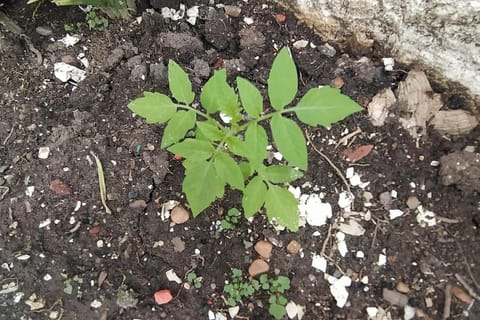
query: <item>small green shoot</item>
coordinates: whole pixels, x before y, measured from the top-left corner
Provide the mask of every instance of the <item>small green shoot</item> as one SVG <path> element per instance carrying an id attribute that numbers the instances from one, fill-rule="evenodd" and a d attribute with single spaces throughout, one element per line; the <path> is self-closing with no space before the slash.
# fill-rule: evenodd
<path id="1" fill-rule="evenodd" d="M 221 220 L 221 226 L 222 230 L 233 230 L 238 222 L 241 215 L 241 213 L 238 209 L 234 208 L 230 208 L 227 212 L 226 216 Z"/>
<path id="2" fill-rule="evenodd" d="M 279 276 L 276 278 L 269 278 L 267 274 L 260 275 L 259 280 L 253 279 L 247 280 L 243 280 L 243 274 L 241 270 L 237 269 L 232 269 L 232 273 L 231 280 L 224 287 L 224 291 L 226 295 L 226 301 L 229 306 L 235 306 L 241 303 L 244 298 L 249 298 L 260 290 L 266 291 L 269 296 L 269 314 L 273 316 L 276 319 L 282 319 L 286 314 L 286 305 L 288 301 L 283 294 L 290 288 L 290 278 L 283 276 Z"/>
<path id="3" fill-rule="evenodd" d="M 106 203 L 106 186 L 104 177 L 103 168 L 102 164 L 99 158 L 95 153 L 91 152 L 92 156 L 94 156 L 96 162 L 98 179 L 100 191 L 101 201 L 105 209 L 106 213 L 111 214 L 111 210 L 109 208 Z"/>
<path id="4" fill-rule="evenodd" d="M 198 277 L 196 273 L 194 272 L 189 272 L 187 275 L 187 282 L 191 285 L 193 285 L 196 289 L 200 289 L 202 286 L 202 282 L 203 278 L 202 277 Z"/>
<path id="5" fill-rule="evenodd" d="M 90 10 L 92 11 L 87 12 L 86 17 L 85 19 L 90 30 L 94 29 L 102 31 L 106 29 L 108 26 L 108 19 L 104 17 L 97 15 L 97 14 L 94 10 Z"/>
<path id="6" fill-rule="evenodd" d="M 288 48 L 283 48 L 278 53 L 273 63 L 268 80 L 268 96 L 271 108 L 264 108 L 264 99 L 253 83 L 241 77 L 236 77 L 237 91 L 227 83 L 226 69 L 219 70 L 205 83 L 199 98 L 203 109 L 194 105 L 195 96 L 188 75 L 171 59 L 168 66 L 168 79 L 172 98 L 162 93 L 144 92 L 144 96 L 134 100 L 128 106 L 132 112 L 144 118 L 148 124 L 166 124 L 160 147 L 184 158 L 185 176 L 182 187 L 194 216 L 204 211 L 217 199 L 223 197 L 226 185 L 243 192 L 242 204 L 245 217 L 250 218 L 264 208 L 268 218 L 293 231 L 298 231 L 298 200 L 286 189 L 286 184 L 299 179 L 308 168 L 308 157 L 306 139 L 300 126 L 290 116 L 294 114 L 305 125 L 327 127 L 362 109 L 362 107 L 336 89 L 328 86 L 311 89 L 293 106 L 298 89 L 298 76 L 295 64 Z M 265 126 L 269 126 L 275 147 L 286 158 L 283 163 L 267 164 L 269 140 Z"/>

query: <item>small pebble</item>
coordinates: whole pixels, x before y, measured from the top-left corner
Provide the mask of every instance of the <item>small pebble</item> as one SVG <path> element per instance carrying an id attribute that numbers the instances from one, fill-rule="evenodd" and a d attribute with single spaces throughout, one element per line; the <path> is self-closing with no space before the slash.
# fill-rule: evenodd
<path id="1" fill-rule="evenodd" d="M 252 277 L 254 277 L 260 274 L 265 273 L 269 271 L 269 266 L 264 260 L 260 259 L 255 259 L 251 264 L 248 269 L 249 275 Z"/>
<path id="2" fill-rule="evenodd" d="M 189 213 L 187 210 L 180 206 L 176 206 L 171 212 L 171 220 L 176 224 L 182 224 L 188 221 L 189 219 Z"/>
<path id="3" fill-rule="evenodd" d="M 147 207 L 145 200 L 139 199 L 134 201 L 129 204 L 129 207 L 133 209 L 143 209 Z"/>
<path id="4" fill-rule="evenodd" d="M 292 240 L 287 246 L 287 252 L 291 254 L 297 254 L 299 252 L 301 248 L 301 244 L 297 241 L 296 240 Z"/>
<path id="5" fill-rule="evenodd" d="M 40 147 L 38 153 L 38 158 L 43 159 L 47 159 L 49 157 L 50 149 L 49 147 Z"/>
<path id="6" fill-rule="evenodd" d="M 256 243 L 254 247 L 255 251 L 263 258 L 265 259 L 269 259 L 271 256 L 271 254 L 273 246 L 270 242 L 262 240 Z"/>
<path id="7" fill-rule="evenodd" d="M 416 196 L 410 196 L 407 200 L 406 205 L 407 203 L 408 208 L 412 210 L 416 209 L 421 203 L 420 202 Z"/>
<path id="8" fill-rule="evenodd" d="M 36 31 L 39 35 L 47 37 L 48 36 L 52 35 L 53 32 L 51 28 L 47 26 L 40 26 L 36 28 Z"/>
<path id="9" fill-rule="evenodd" d="M 237 17 L 239 16 L 241 12 L 241 8 L 237 6 L 233 5 L 226 5 L 224 8 L 226 14 L 231 17 Z"/>
<path id="10" fill-rule="evenodd" d="M 410 290 L 409 286 L 405 283 L 401 281 L 397 283 L 395 289 L 396 287 L 396 290 L 402 293 L 403 293 L 407 294 Z"/>

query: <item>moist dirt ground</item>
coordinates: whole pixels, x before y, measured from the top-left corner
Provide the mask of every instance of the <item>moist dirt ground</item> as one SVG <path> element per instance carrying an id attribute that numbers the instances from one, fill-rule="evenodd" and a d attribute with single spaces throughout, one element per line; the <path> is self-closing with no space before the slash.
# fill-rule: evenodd
<path id="1" fill-rule="evenodd" d="M 262 1 L 222 2 L 242 7 L 238 16 L 206 1 L 185 1 L 186 7 L 199 5 L 199 16 L 194 26 L 184 20 L 166 20 L 157 12 L 139 12 L 140 19 L 111 22 L 106 30 L 89 30 L 79 9 L 45 4 L 28 6 L 22 1 L 7 3 L 2 9 L 23 28 L 29 40 L 0 29 L 0 319 L 210 319 L 230 319 L 223 289 L 236 267 L 246 275 L 250 263 L 259 257 L 252 245 L 263 239 L 273 244 L 269 275 L 289 276 L 291 287 L 284 296 L 304 312 L 303 319 L 368 319 L 367 308 L 377 308 L 377 319 L 403 319 L 413 307 L 415 319 L 441 319 L 450 307 L 450 319 L 480 319 L 478 301 L 470 301 L 480 290 L 479 195 L 475 188 L 442 185 L 436 163 L 444 155 L 466 149 L 479 151 L 479 129 L 457 137 L 440 135 L 428 126 L 426 134 L 416 140 L 400 126 L 395 109 L 382 127 L 373 127 L 365 110 L 329 128 L 305 128 L 312 141 L 309 145 L 309 168 L 302 179 L 291 184 L 306 194 L 318 193 L 333 207 L 333 216 L 324 226 L 302 226 L 297 233 L 276 230 L 260 213 L 251 222 L 241 218 L 233 230 L 222 230 L 218 225 L 230 208 L 241 209 L 241 194 L 229 191 L 202 214 L 182 224 L 173 224 L 163 205 L 172 200 L 189 209 L 181 189 L 183 170 L 181 160 L 159 148 L 163 127 L 148 125 L 133 115 L 126 105 L 145 91 L 169 92 L 165 66 L 172 58 L 189 73 L 196 95 L 215 68 L 226 67 L 230 80 L 241 74 L 265 92 L 269 69 L 277 50 L 288 44 L 298 68 L 300 96 L 314 86 L 343 83 L 342 92 L 366 107 L 373 97 L 384 88 L 396 89 L 412 66 L 398 66 L 388 73 L 374 50 L 367 56 L 335 50 L 284 9 Z M 272 319 L 268 312 L 268 294 L 260 290 L 240 304 L 237 319 Z M 345 212 L 338 204 L 339 194 L 348 188 L 334 168 L 315 148 L 322 152 L 344 176 L 350 166 L 369 186 L 348 186 L 355 197 L 352 212 Z M 85 79 L 77 83 L 60 81 L 53 75 L 54 63 L 63 61 L 87 71 Z M 340 222 L 355 219 L 364 229 L 363 235 L 346 235 L 347 253 L 342 257 L 336 236 Z M 339 307 L 325 275 L 351 278 L 346 305 Z M 106 213 L 101 202 L 94 153 L 102 161 L 111 215 Z M 65 36 L 64 24 L 83 23 L 74 33 L 81 35 L 79 43 L 68 47 L 57 41 Z M 353 163 L 344 156 L 344 150 L 372 144 L 372 152 Z M 433 89 L 442 95 L 445 109 L 462 108 L 462 102 L 432 82 Z M 437 215 L 436 225 L 423 227 L 417 220 L 418 206 Z M 163 289 L 170 290 L 174 299 L 165 305 L 155 304 L 154 293 Z M 186 286 L 187 274 L 193 272 L 202 279 L 200 288 Z M 325 272 L 312 267 L 312 259 L 321 256 L 328 262 Z M 301 245 L 301 251 L 292 253 L 285 248 L 293 239 Z M 183 283 L 167 280 L 166 272 L 172 269 Z M 344 143 L 337 145 L 341 138 L 358 129 L 362 130 Z M 38 33 L 37 27 L 48 27 L 52 33 L 45 36 Z M 403 215 L 391 220 L 390 210 L 400 209 Z M 177 1 L 165 1 L 161 5 L 178 9 Z M 389 289 L 406 302 L 391 301 Z M 310 41 L 305 47 L 292 45 L 299 40 Z M 88 59 L 88 68 L 81 64 L 79 54 Z M 39 156 L 40 149 L 49 147 L 49 154 Z M 450 300 L 449 286 L 457 288 Z"/>

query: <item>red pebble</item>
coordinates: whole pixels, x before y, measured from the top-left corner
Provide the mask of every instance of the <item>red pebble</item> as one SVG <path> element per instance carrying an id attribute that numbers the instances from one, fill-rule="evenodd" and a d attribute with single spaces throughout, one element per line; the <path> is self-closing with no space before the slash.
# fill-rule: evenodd
<path id="1" fill-rule="evenodd" d="M 169 289 L 164 289 L 156 292 L 155 291 L 154 298 L 156 303 L 160 305 L 169 303 L 173 298 L 173 297 Z"/>

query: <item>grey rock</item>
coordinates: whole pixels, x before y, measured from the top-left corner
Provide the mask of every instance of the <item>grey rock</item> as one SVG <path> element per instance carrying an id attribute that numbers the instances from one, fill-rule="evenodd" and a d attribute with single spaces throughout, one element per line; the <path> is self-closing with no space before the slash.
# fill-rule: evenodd
<path id="1" fill-rule="evenodd" d="M 466 192 L 480 191 L 480 154 L 463 151 L 458 151 L 442 156 L 440 159 L 440 166 L 439 175 L 441 183 L 446 186 L 451 185 L 455 185 L 459 189 Z"/>
<path id="2" fill-rule="evenodd" d="M 150 64 L 150 74 L 156 82 L 160 83 L 161 84 L 165 83 L 167 80 L 167 70 L 166 66 L 162 63 L 158 63 L 154 64 Z"/>
<path id="3" fill-rule="evenodd" d="M 148 73 L 147 66 L 143 64 L 139 65 L 134 66 L 131 72 L 129 79 L 132 81 L 140 81 L 145 79 Z"/>
<path id="4" fill-rule="evenodd" d="M 320 52 L 321 53 L 326 56 L 332 58 L 330 57 L 334 57 L 336 55 L 336 51 L 334 47 L 333 47 L 327 43 L 325 44 L 317 47 L 317 48 Z"/>
<path id="5" fill-rule="evenodd" d="M 249 27 L 244 29 L 239 32 L 240 37 L 240 46 L 242 49 L 246 49 L 250 51 L 254 54 L 260 54 L 263 50 L 265 46 L 265 36 L 254 27 Z"/>
<path id="6" fill-rule="evenodd" d="M 195 58 L 192 62 L 193 67 L 193 71 L 196 76 L 202 78 L 208 78 L 210 75 L 210 68 L 209 63 L 201 59 Z"/>
<path id="7" fill-rule="evenodd" d="M 130 57 L 127 62 L 127 67 L 131 69 L 132 68 L 136 66 L 141 64 L 142 60 L 142 59 L 141 55 L 136 55 L 131 57 Z"/>
<path id="8" fill-rule="evenodd" d="M 46 36 L 45 37 L 52 35 L 53 32 L 51 28 L 47 26 L 40 26 L 36 28 L 36 32 L 42 36 Z"/>
<path id="9" fill-rule="evenodd" d="M 118 65 L 121 61 L 125 55 L 125 53 L 123 49 L 119 47 L 112 50 L 112 51 L 106 59 L 105 63 L 104 64 L 104 68 L 108 70 L 108 69 L 112 69 Z"/>
<path id="10" fill-rule="evenodd" d="M 139 51 L 137 47 L 133 46 L 132 42 L 127 42 L 123 44 L 119 47 L 124 51 L 124 55 L 127 59 L 139 53 Z"/>

